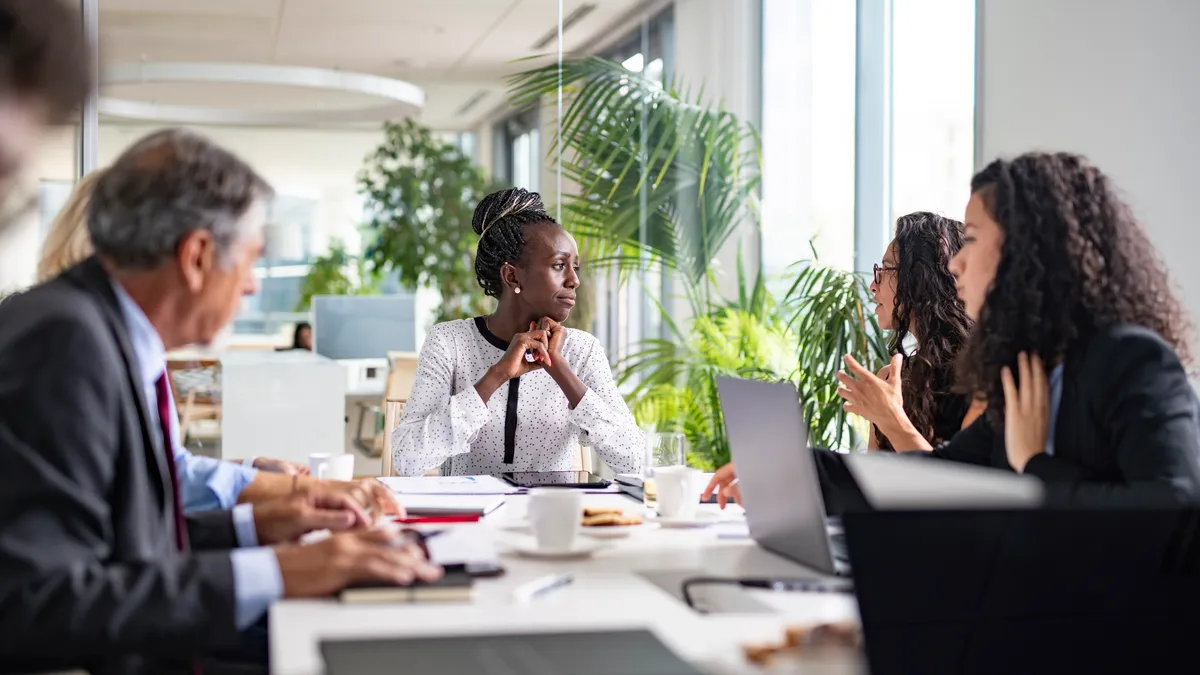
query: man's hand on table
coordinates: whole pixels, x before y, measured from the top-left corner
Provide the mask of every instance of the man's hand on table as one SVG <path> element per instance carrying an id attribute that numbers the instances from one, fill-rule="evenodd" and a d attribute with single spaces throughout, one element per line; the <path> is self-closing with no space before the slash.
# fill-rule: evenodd
<path id="1" fill-rule="evenodd" d="M 256 505 L 253 513 L 257 537 L 260 544 L 265 545 L 294 542 L 307 533 L 317 530 L 327 530 L 337 532 L 370 526 L 371 521 L 363 506 L 346 492 L 318 485 L 313 487 L 301 490 L 291 495 Z"/>
<path id="2" fill-rule="evenodd" d="M 346 494 L 356 501 L 367 513 L 372 518 L 377 518 L 381 516 L 390 516 L 403 517 L 407 514 L 393 492 L 377 480 L 373 479 L 364 479 L 357 481 L 320 481 L 316 483 L 326 489 Z"/>
<path id="3" fill-rule="evenodd" d="M 350 585 L 362 583 L 372 583 L 406 585 L 418 581 L 435 581 L 442 576 L 442 568 L 428 561 L 420 547 L 394 526 L 387 525 L 366 530 L 338 533 L 313 544 L 276 547 L 275 551 L 283 581 L 285 597 L 315 597 L 331 595 Z"/>

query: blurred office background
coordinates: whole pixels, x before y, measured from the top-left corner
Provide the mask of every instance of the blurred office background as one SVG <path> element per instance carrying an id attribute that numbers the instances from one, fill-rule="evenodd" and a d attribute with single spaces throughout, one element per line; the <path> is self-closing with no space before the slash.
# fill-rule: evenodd
<path id="1" fill-rule="evenodd" d="M 317 350 L 348 364 L 347 392 L 378 400 L 391 366 L 387 352 L 415 352 L 435 318 L 470 314 L 470 288 L 427 275 L 411 283 L 412 261 L 390 263 L 380 226 L 398 211 L 365 191 L 360 173 L 389 166 L 368 156 L 400 148 L 419 131 L 428 134 L 421 147 L 470 161 L 480 186 L 533 188 L 597 255 L 619 251 L 637 262 L 589 264 L 585 282 L 594 289 L 578 320 L 601 339 L 617 367 L 652 341 L 689 341 L 712 302 L 738 302 L 740 280 L 764 279 L 777 317 L 808 310 L 787 294 L 805 260 L 860 276 L 880 260 L 897 215 L 923 209 L 961 218 L 973 169 L 992 156 L 1040 147 L 1084 151 L 1128 188 L 1194 305 L 1200 300 L 1200 281 L 1185 274 L 1194 243 L 1184 210 L 1196 158 L 1194 51 L 1184 27 L 1196 25 L 1200 5 L 1180 0 L 337 0 L 82 0 L 80 18 L 97 36 L 103 87 L 78 124 L 58 129 L 29 174 L 26 187 L 38 206 L 0 242 L 0 291 L 33 282 L 39 244 L 81 172 L 104 166 L 133 141 L 156 128 L 183 124 L 197 128 L 251 161 L 276 187 L 258 295 L 248 297 L 222 348 L 272 350 L 289 346 L 296 323 L 315 320 Z M 709 204 L 667 203 L 656 187 L 691 195 L 685 157 L 661 175 L 663 123 L 689 130 L 685 103 L 729 123 L 719 179 L 735 202 L 714 225 Z M 602 234 L 589 246 L 578 206 L 608 183 L 581 181 L 579 143 L 617 111 L 642 111 L 629 136 L 602 138 L 637 179 L 615 186 L 623 231 Z M 630 78 L 609 93 L 650 102 L 665 94 L 679 105 L 616 108 L 598 96 L 588 125 L 559 114 L 559 95 L 529 71 L 562 63 L 565 76 L 587 72 L 589 55 L 620 65 Z M 347 293 L 362 303 L 327 305 L 328 316 L 370 313 L 338 338 L 306 296 L 315 287 L 319 293 Z M 782 335 L 784 353 L 742 357 L 805 365 L 805 335 Z M 592 79 L 569 82 L 561 103 L 568 114 Z M 346 405 L 346 438 L 351 444 L 363 406 Z M 657 420 L 667 395 L 638 408 L 639 417 Z M 445 240 L 474 240 L 467 216 Z M 636 399 L 646 373 L 634 373 L 623 383 Z M 557 140 L 565 125 L 570 141 L 561 162 Z M 367 441 L 383 423 L 364 420 Z M 854 445 L 848 426 L 837 441 Z"/>

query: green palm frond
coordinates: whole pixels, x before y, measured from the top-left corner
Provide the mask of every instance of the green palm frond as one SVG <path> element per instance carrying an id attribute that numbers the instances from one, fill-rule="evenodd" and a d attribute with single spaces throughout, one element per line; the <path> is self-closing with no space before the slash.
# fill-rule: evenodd
<path id="1" fill-rule="evenodd" d="M 728 111 L 703 107 L 674 86 L 665 87 L 628 71 L 621 64 L 594 57 L 568 59 L 562 63 L 561 81 L 568 103 L 549 153 L 555 156 L 561 144 L 563 177 L 578 187 L 573 195 L 564 196 L 564 224 L 589 242 L 592 264 L 610 264 L 625 272 L 644 268 L 648 259 L 678 272 L 694 287 L 705 286 L 711 264 L 745 217 L 756 217 L 761 165 L 757 134 Z M 559 66 L 553 64 L 519 73 L 510 78 L 512 100 L 519 105 L 556 93 L 560 80 Z"/>

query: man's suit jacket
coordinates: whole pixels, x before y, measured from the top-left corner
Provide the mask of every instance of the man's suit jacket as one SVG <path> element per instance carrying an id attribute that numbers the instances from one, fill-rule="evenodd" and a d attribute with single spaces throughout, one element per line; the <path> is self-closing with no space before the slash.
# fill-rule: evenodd
<path id="1" fill-rule="evenodd" d="M 54 280 L 0 304 L 0 671 L 81 667 L 97 672 L 164 672 L 189 661 L 194 654 L 236 643 L 234 582 L 229 550 L 237 545 L 229 511 L 201 514 L 187 521 L 193 550 L 216 549 L 182 554 L 175 547 L 170 477 L 161 432 L 149 416 L 127 330 L 109 276 L 94 258 Z"/>
<path id="2" fill-rule="evenodd" d="M 1200 403 L 1176 352 L 1156 333 L 1140 326 L 1114 325 L 1097 330 L 1073 343 L 1065 355 L 1061 396 L 1056 423 L 1053 455 L 1038 454 L 1029 461 L 1024 472 L 1041 478 L 1046 483 L 1048 505 L 1098 507 L 1167 506 L 1200 502 Z M 984 415 L 930 454 L 936 458 L 1012 470 L 1007 457 L 1003 430 L 994 430 Z M 838 454 L 819 451 L 815 453 L 828 506 L 834 513 L 866 507 Z"/>

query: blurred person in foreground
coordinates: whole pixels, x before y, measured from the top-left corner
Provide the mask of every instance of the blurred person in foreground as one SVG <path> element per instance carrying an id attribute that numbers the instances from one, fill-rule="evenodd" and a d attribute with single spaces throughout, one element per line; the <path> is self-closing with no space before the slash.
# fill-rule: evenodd
<path id="1" fill-rule="evenodd" d="M 441 575 L 406 535 L 391 527 L 368 528 L 372 518 L 347 492 L 299 485 L 288 496 L 269 502 L 183 516 L 172 450 L 177 433 L 166 384 L 166 350 L 210 342 L 235 314 L 241 296 L 256 289 L 252 268 L 262 249 L 265 206 L 272 190 L 246 163 L 201 137 L 179 130 L 164 130 L 135 143 L 96 181 L 88 225 L 96 254 L 52 280 L 0 305 L 0 513 L 0 663 L 0 672 L 83 668 L 95 673 L 227 672 L 224 652 L 241 647 L 244 632 L 261 620 L 270 604 L 279 598 L 325 596 L 358 582 L 408 583 Z M 324 528 L 336 533 L 317 543 L 298 544 L 301 536 Z"/>
<path id="2" fill-rule="evenodd" d="M 59 0 L 0 0 L 0 201 L 8 201 L 20 172 L 35 154 L 48 125 L 69 123 L 92 91 L 92 64 L 77 11 Z M 21 213 L 25 209 L 8 209 L 9 213 Z M 7 222 L 0 222 L 0 234 L 4 231 Z"/>

